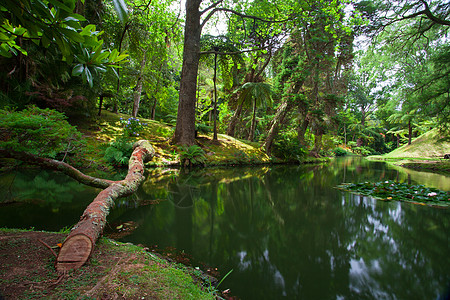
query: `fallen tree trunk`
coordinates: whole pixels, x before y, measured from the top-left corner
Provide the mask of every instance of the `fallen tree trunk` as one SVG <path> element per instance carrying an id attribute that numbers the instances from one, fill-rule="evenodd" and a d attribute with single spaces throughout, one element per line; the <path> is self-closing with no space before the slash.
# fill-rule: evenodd
<path id="1" fill-rule="evenodd" d="M 81 217 L 79 222 L 74 226 L 71 232 L 64 242 L 58 255 L 56 263 L 56 267 L 57 271 L 63 272 L 81 267 L 89 258 L 93 250 L 96 241 L 101 234 L 106 223 L 106 218 L 116 199 L 134 193 L 145 178 L 144 175 L 144 163 L 152 158 L 155 153 L 153 148 L 148 141 L 141 140 L 134 144 L 134 150 L 130 158 L 128 174 L 124 180 L 114 182 L 101 192 L 86 209 Z"/>

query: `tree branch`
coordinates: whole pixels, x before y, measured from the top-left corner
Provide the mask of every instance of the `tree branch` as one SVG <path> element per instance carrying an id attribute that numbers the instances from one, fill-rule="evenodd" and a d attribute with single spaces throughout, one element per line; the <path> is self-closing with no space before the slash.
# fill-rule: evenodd
<path id="1" fill-rule="evenodd" d="M 200 10 L 200 15 L 201 15 L 207 11 L 214 8 L 223 2 L 223 0 L 220 0 L 212 4 L 208 7 L 201 11 Z"/>
<path id="2" fill-rule="evenodd" d="M 251 52 L 263 50 L 269 48 L 267 47 L 261 47 L 263 48 L 258 48 L 245 50 L 230 52 L 220 52 L 212 50 L 210 51 L 206 51 L 200 52 L 200 55 L 214 54 L 223 55 L 236 55 L 238 54 Z"/>
<path id="3" fill-rule="evenodd" d="M 450 21 L 444 20 L 434 16 L 430 10 L 428 3 L 424 0 L 419 0 L 425 5 L 425 9 L 426 10 L 422 11 L 429 19 L 435 23 L 447 26 L 450 26 Z"/>
<path id="4" fill-rule="evenodd" d="M 215 12 L 220 11 L 229 12 L 239 16 L 243 18 L 254 19 L 252 20 L 268 23 L 283 23 L 293 19 L 289 18 L 284 20 L 268 20 L 255 16 L 243 14 L 234 10 L 227 8 L 218 8 L 216 7 L 211 11 L 203 21 L 200 26 L 203 27 L 212 16 Z"/>
<path id="5" fill-rule="evenodd" d="M 86 185 L 99 188 L 106 188 L 116 182 L 110 180 L 102 179 L 89 176 L 84 174 L 72 166 L 66 163 L 59 161 L 47 158 L 40 157 L 31 153 L 14 151 L 5 149 L 0 149 L 0 157 L 7 158 L 11 158 L 26 162 L 31 164 L 36 165 L 61 172 Z"/>

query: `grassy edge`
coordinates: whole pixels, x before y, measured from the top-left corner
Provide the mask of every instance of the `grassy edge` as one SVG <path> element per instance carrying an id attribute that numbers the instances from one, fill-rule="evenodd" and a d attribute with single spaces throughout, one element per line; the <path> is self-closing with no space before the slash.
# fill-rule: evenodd
<path id="1" fill-rule="evenodd" d="M 149 252 L 146 248 L 129 243 L 123 243 L 103 237 L 98 242 L 91 258 L 84 266 L 77 270 L 70 271 L 62 281 L 55 287 L 41 287 L 33 291 L 26 290 L 21 297 L 34 299 L 43 297 L 51 299 L 99 299 L 106 295 L 118 295 L 124 298 L 141 299 L 149 297 L 153 299 L 216 299 L 218 291 L 211 282 L 213 278 L 196 269 L 187 267 L 183 265 L 171 262 L 153 253 Z M 2 242 L 7 241 L 7 236 L 12 235 L 11 239 L 24 239 L 17 236 L 21 234 L 33 233 L 62 236 L 62 233 L 25 229 L 0 228 L 0 233 L 3 237 Z M 38 262 L 42 263 L 51 274 L 41 275 L 41 282 L 52 280 L 59 276 L 48 261 Z M 33 256 L 35 250 L 29 242 L 21 246 L 22 258 L 29 248 L 28 255 Z M 28 269 L 39 269 L 30 266 L 29 261 L 24 263 Z M 109 261 L 109 265 L 104 266 L 104 260 Z M 19 277 L 11 282 L 21 282 Z M 13 265 L 20 267 L 20 260 Z M 13 253 L 17 250 L 13 248 L 9 250 Z M 42 251 L 49 251 L 44 246 Z M 0 280 L 3 286 L 5 281 Z M 4 242 L 3 247 L 8 243 Z M 50 258 L 54 262 L 55 258 Z"/>

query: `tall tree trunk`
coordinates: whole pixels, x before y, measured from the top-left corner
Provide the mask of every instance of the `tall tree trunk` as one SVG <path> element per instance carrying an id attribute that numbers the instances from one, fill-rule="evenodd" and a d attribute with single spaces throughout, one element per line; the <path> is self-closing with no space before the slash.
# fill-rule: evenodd
<path id="1" fill-rule="evenodd" d="M 314 142 L 314 146 L 312 152 L 316 154 L 318 158 L 319 154 L 320 149 L 321 151 L 322 145 L 322 141 L 323 133 L 321 131 L 317 130 L 316 130 Z"/>
<path id="2" fill-rule="evenodd" d="M 156 108 L 157 103 L 157 99 L 156 96 L 154 96 L 154 100 L 151 111 L 151 119 L 154 120 L 155 120 Z"/>
<path id="3" fill-rule="evenodd" d="M 159 91 L 159 87 L 161 78 L 159 75 L 156 83 L 156 87 L 154 93 L 154 101 L 151 110 L 151 119 L 154 120 L 155 120 L 156 108 L 157 103 L 157 99 L 156 95 L 157 95 Z M 159 68 L 159 72 L 160 74 L 162 69 L 163 63 L 164 62 L 161 62 L 161 64 Z"/>
<path id="4" fill-rule="evenodd" d="M 122 44 L 126 33 L 130 26 L 130 24 L 126 24 L 123 31 L 122 30 L 121 38 L 120 38 L 118 51 L 120 52 L 122 48 Z M 117 82 L 117 96 L 119 95 L 120 87 L 120 68 L 117 68 L 117 77 L 118 75 Z M 113 112 L 116 113 L 118 112 L 118 108 L 117 97 L 114 101 L 113 106 Z M 121 62 L 118 62 L 118 66 L 120 63 Z"/>
<path id="5" fill-rule="evenodd" d="M 95 243 L 101 234 L 106 223 L 106 218 L 116 199 L 134 193 L 145 178 L 144 173 L 144 162 L 152 158 L 155 153 L 153 148 L 148 141 L 141 140 L 135 143 L 133 153 L 129 161 L 129 168 L 128 173 L 125 179 L 114 183 L 101 192 L 86 209 L 81 217 L 79 222 L 74 226 L 71 232 L 64 242 L 58 255 L 56 262 L 56 269 L 60 272 L 66 272 L 67 270 L 79 268 L 88 260 L 94 248 Z"/>
<path id="6" fill-rule="evenodd" d="M 284 119 L 289 111 L 291 110 L 293 106 L 293 102 L 288 100 L 285 100 L 278 108 L 273 120 L 266 139 L 264 145 L 265 150 L 268 155 L 270 155 L 271 151 L 272 144 L 275 137 L 278 132 L 280 124 L 283 123 Z"/>
<path id="7" fill-rule="evenodd" d="M 143 74 L 146 62 L 146 55 L 144 52 L 144 56 L 141 61 L 139 77 L 137 82 L 135 91 L 134 96 L 132 115 L 132 116 L 136 118 L 138 113 L 140 102 L 142 92 L 143 84 Z"/>
<path id="8" fill-rule="evenodd" d="M 305 117 L 299 126 L 297 130 L 297 138 L 301 146 L 306 146 L 305 137 L 306 132 L 309 125 L 309 121 L 308 116 L 305 116 Z"/>
<path id="9" fill-rule="evenodd" d="M 254 99 L 253 108 L 252 121 L 249 134 L 248 140 L 253 142 L 254 138 L 254 134 L 256 129 L 256 110 L 257 106 L 256 103 L 256 99 Z"/>
<path id="10" fill-rule="evenodd" d="M 214 92 L 214 98 L 213 117 L 214 122 L 213 133 L 213 140 L 216 141 L 218 140 L 217 135 L 217 87 L 216 83 L 217 75 L 217 51 L 214 56 L 214 74 L 213 78 Z"/>
<path id="11" fill-rule="evenodd" d="M 98 116 L 101 116 L 102 107 L 103 103 L 103 99 L 104 97 L 103 93 L 98 97 L 100 98 L 99 107 Z"/>
<path id="12" fill-rule="evenodd" d="M 235 128 L 238 122 L 240 115 L 242 111 L 243 105 L 245 100 L 244 98 L 238 106 L 230 121 L 230 123 L 227 129 L 227 135 L 234 137 L 235 133 Z"/>
<path id="13" fill-rule="evenodd" d="M 199 6 L 202 0 L 186 0 L 186 18 L 184 40 L 183 61 L 180 86 L 178 110 L 176 127 L 173 142 L 177 144 L 192 145 L 195 143 L 195 113 L 196 91 L 197 78 L 200 53 L 200 39 L 201 31 Z"/>
<path id="14" fill-rule="evenodd" d="M 409 120 L 408 123 L 408 145 L 411 145 L 412 139 L 412 131 L 411 120 Z"/>

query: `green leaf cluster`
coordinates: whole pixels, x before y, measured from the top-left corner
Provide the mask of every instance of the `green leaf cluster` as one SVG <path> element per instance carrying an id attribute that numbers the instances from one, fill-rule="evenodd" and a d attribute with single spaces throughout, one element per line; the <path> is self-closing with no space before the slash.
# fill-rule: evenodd
<path id="1" fill-rule="evenodd" d="M 28 55 L 25 41 L 30 41 L 39 47 L 46 48 L 51 48 L 56 46 L 62 56 L 62 60 L 71 65 L 75 59 L 76 64 L 72 71 L 72 76 L 79 76 L 92 87 L 94 77 L 106 72 L 108 67 L 119 67 L 115 64 L 127 58 L 126 54 L 120 53 L 116 50 L 110 51 L 102 49 L 103 41 L 99 38 L 104 32 L 96 30 L 96 26 L 92 24 L 83 26 L 82 22 L 87 22 L 86 18 L 74 12 L 77 0 L 5 0 L 0 3 L 0 56 L 11 57 L 19 54 Z"/>
<path id="2" fill-rule="evenodd" d="M 139 135 L 147 124 L 145 123 L 140 122 L 140 120 L 136 118 L 132 117 L 131 117 L 127 119 L 120 118 L 120 120 L 123 126 L 124 130 L 124 136 L 125 138 L 130 137 L 139 136 Z"/>
<path id="3" fill-rule="evenodd" d="M 206 162 L 206 158 L 205 153 L 203 149 L 197 145 L 193 145 L 188 147 L 187 146 L 183 146 L 179 155 L 182 166 L 189 166 L 202 165 Z"/>
<path id="4" fill-rule="evenodd" d="M 0 109 L 0 147 L 6 149 L 26 152 L 45 157 L 55 158 L 58 153 L 75 153 L 84 143 L 81 133 L 73 126 L 68 123 L 64 114 L 50 109 L 41 109 L 34 106 L 30 106 L 21 111 L 17 111 L 9 109 Z"/>
<path id="5" fill-rule="evenodd" d="M 118 167 L 124 167 L 128 165 L 129 159 L 133 151 L 133 143 L 124 138 L 119 138 L 109 144 L 109 147 L 105 150 L 104 159 L 113 166 Z"/>

